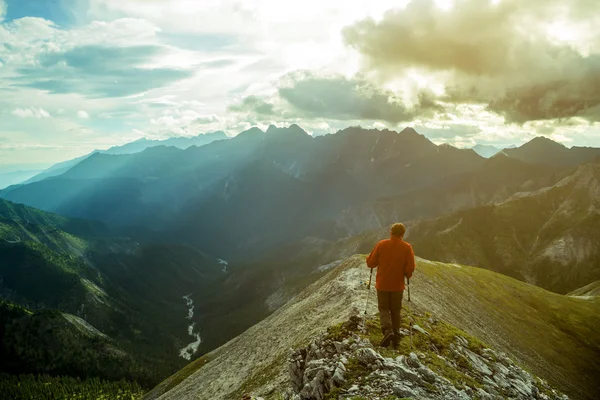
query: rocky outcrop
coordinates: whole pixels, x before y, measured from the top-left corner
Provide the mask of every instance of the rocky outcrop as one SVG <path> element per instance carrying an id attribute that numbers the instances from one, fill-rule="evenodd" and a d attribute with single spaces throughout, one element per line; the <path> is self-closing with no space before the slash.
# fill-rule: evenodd
<path id="1" fill-rule="evenodd" d="M 436 368 L 428 363 L 425 354 L 417 349 L 407 354 L 401 354 L 395 357 L 385 357 L 372 345 L 371 341 L 353 332 L 349 337 L 337 341 L 329 335 L 324 335 L 310 343 L 307 347 L 296 350 L 291 353 L 288 366 L 292 389 L 285 399 L 297 400 L 348 399 L 358 397 L 368 399 L 381 399 L 393 396 L 405 398 L 441 400 L 452 399 L 471 399 L 494 400 L 506 399 L 567 400 L 568 397 L 551 388 L 545 381 L 532 375 L 521 368 L 505 355 L 484 347 L 477 352 L 473 351 L 467 339 L 457 335 L 449 347 L 449 352 L 436 355 L 445 368 Z M 469 385 L 455 375 L 442 373 L 449 370 L 460 370 L 469 381 Z M 354 315 L 344 326 L 355 325 L 361 319 Z M 425 335 L 417 330 L 416 335 Z"/>

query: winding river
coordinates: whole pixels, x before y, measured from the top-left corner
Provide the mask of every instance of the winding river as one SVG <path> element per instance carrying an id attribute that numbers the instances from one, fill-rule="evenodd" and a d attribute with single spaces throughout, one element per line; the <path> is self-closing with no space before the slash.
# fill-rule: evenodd
<path id="1" fill-rule="evenodd" d="M 190 323 L 188 327 L 188 334 L 196 339 L 195 341 L 190 343 L 184 348 L 180 350 L 180 357 L 181 357 L 187 360 L 191 360 L 191 357 L 194 355 L 202 341 L 199 333 L 194 332 L 195 322 L 192 322 L 191 320 L 194 314 L 194 309 L 193 300 L 190 298 L 191 294 L 182 297 L 185 299 L 188 307 L 188 314 L 186 319 L 190 320 Z"/>

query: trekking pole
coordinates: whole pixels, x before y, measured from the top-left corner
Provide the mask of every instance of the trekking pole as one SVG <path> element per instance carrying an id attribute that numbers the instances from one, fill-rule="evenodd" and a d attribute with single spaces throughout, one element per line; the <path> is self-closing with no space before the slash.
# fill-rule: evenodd
<path id="1" fill-rule="evenodd" d="M 368 290 L 367 295 L 367 297 L 365 309 L 364 313 L 365 317 L 366 317 L 368 305 L 369 299 L 370 289 L 372 278 L 373 269 L 371 268 L 369 280 L 367 290 Z"/>
<path id="2" fill-rule="evenodd" d="M 412 329 L 413 323 L 412 314 L 410 308 L 411 299 L 410 294 L 410 278 L 407 277 L 408 300 L 408 306 L 407 310 L 409 314 L 409 321 L 410 341 L 410 347 L 412 350 L 413 346 L 412 336 L 413 332 L 413 327 Z"/>

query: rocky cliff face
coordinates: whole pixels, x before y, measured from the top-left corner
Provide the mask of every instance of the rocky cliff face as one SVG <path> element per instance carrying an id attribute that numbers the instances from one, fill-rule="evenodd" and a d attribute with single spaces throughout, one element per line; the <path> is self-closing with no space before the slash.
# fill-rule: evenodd
<path id="1" fill-rule="evenodd" d="M 600 303 L 597 298 L 583 299 L 558 295 L 490 271 L 471 267 L 418 260 L 417 271 L 411 282 L 413 287 L 411 311 L 405 310 L 404 330 L 410 335 L 401 341 L 398 349 L 377 348 L 381 336 L 377 322 L 374 290 L 367 292 L 365 285 L 368 275 L 363 256 L 352 256 L 264 320 L 218 349 L 201 357 L 165 381 L 147 395 L 146 399 L 236 399 L 258 397 L 269 399 L 327 399 L 350 398 L 377 399 L 404 397 L 440 399 L 445 398 L 522 398 L 559 399 L 563 392 L 573 399 L 595 399 L 600 391 L 600 387 L 594 378 L 600 370 Z M 359 308 L 361 318 L 366 307 L 368 317 L 362 326 L 344 324 Z"/>

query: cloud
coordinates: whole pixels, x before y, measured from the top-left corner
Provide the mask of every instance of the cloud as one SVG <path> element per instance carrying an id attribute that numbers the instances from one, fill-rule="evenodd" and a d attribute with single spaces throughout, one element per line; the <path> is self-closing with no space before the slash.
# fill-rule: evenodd
<path id="1" fill-rule="evenodd" d="M 85 111 L 81 110 L 77 112 L 78 119 L 79 118 L 84 119 L 89 119 L 89 114 Z"/>
<path id="2" fill-rule="evenodd" d="M 209 115 L 201 116 L 192 121 L 191 125 L 205 125 L 220 122 L 220 118 L 216 115 L 213 114 Z"/>
<path id="3" fill-rule="evenodd" d="M 35 118 L 39 119 L 44 118 L 52 118 L 49 112 L 41 108 L 36 109 L 34 108 L 15 108 L 11 113 L 11 114 L 20 118 Z"/>
<path id="4" fill-rule="evenodd" d="M 244 98 L 240 103 L 229 106 L 228 110 L 235 112 L 244 112 L 253 113 L 266 116 L 272 116 L 276 114 L 274 109 L 274 105 L 255 95 L 251 95 Z"/>
<path id="5" fill-rule="evenodd" d="M 496 99 L 489 99 L 489 109 L 505 116 L 508 121 L 523 123 L 527 121 L 574 117 L 578 116 L 591 121 L 600 121 L 600 56 L 590 56 L 577 71 L 574 67 L 568 74 L 570 75 L 529 86 L 525 85 L 509 89 L 503 96 Z"/>
<path id="6" fill-rule="evenodd" d="M 456 102 L 477 102 L 489 104 L 490 109 L 502 115 L 510 122 L 523 123 L 527 121 L 580 116 L 590 120 L 600 120 L 600 48 L 591 41 L 585 49 L 580 44 L 557 40 L 551 33 L 552 23 L 557 20 L 568 22 L 563 30 L 574 29 L 580 24 L 595 32 L 595 38 L 600 37 L 600 29 L 592 23 L 600 13 L 600 3 L 586 0 L 575 0 L 569 3 L 556 0 L 523 2 L 514 0 L 504 0 L 495 5 L 487 0 L 458 0 L 450 10 L 441 10 L 432 0 L 412 1 L 405 9 L 390 11 L 379 21 L 365 19 L 344 29 L 343 34 L 345 42 L 364 56 L 367 70 L 375 72 L 385 79 L 403 76 L 408 71 L 416 69 L 437 77 L 443 81 L 446 89 L 445 100 Z"/>
<path id="7" fill-rule="evenodd" d="M 339 75 L 321 75 L 307 71 L 298 71 L 284 76 L 279 80 L 277 92 L 274 99 L 266 99 L 253 95 L 245 97 L 240 103 L 230 106 L 229 111 L 246 112 L 266 116 L 294 117 L 299 118 L 345 120 L 371 120 L 384 121 L 394 124 L 406 121 L 411 121 L 415 116 L 427 114 L 440 109 L 427 92 L 421 92 L 415 104 L 407 106 L 400 97 L 390 90 L 383 89 L 360 77 L 349 78 Z M 277 103 L 279 107 L 273 104 Z"/>
<path id="8" fill-rule="evenodd" d="M 76 47 L 65 51 L 43 53 L 38 57 L 36 66 L 16 69 L 20 76 L 13 79 L 14 85 L 34 88 L 47 91 L 54 94 L 77 93 L 91 98 L 106 97 L 120 97 L 133 95 L 170 84 L 177 81 L 191 77 L 194 73 L 189 70 L 166 68 L 154 68 L 146 66 L 156 58 L 162 55 L 165 51 L 163 47 L 152 45 L 120 47 L 111 47 L 94 45 Z"/>

